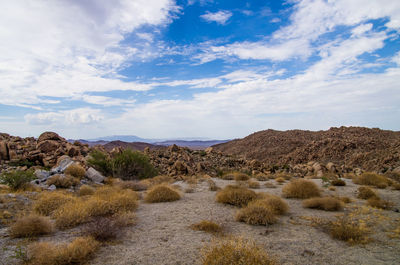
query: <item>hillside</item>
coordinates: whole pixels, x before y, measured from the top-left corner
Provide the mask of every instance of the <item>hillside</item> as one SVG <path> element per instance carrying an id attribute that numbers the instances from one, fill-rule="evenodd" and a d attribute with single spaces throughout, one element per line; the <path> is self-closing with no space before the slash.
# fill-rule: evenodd
<path id="1" fill-rule="evenodd" d="M 120 147 L 124 149 L 128 148 L 134 150 L 142 151 L 147 147 L 149 147 L 151 149 L 156 149 L 163 148 L 163 146 L 155 145 L 147 143 L 141 142 L 132 142 L 116 141 L 113 141 L 106 143 L 103 145 L 106 150 L 109 151 L 116 147 Z"/>
<path id="2" fill-rule="evenodd" d="M 266 130 L 254 133 L 242 139 L 239 139 L 213 146 L 214 150 L 220 151 L 229 154 L 242 156 L 248 159 L 256 159 L 271 165 L 276 164 L 278 165 L 306 163 L 310 161 L 327 162 L 331 162 L 348 167 L 360 167 L 369 170 L 383 170 L 387 168 L 393 168 L 400 165 L 400 132 L 360 127 L 341 127 L 339 128 L 332 128 L 326 131 L 314 131 L 292 130 L 286 131 Z"/>

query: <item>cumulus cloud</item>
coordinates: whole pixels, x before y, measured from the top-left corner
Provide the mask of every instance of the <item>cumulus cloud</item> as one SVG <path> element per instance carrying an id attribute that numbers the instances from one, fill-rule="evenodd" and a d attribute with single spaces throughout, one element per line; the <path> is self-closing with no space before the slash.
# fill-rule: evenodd
<path id="1" fill-rule="evenodd" d="M 204 14 L 200 16 L 203 19 L 208 22 L 215 22 L 222 25 L 226 24 L 226 23 L 233 14 L 229 11 L 220 10 L 220 11 L 213 13 L 212 13 L 208 11 Z"/>
<path id="2" fill-rule="evenodd" d="M 58 124 L 61 126 L 67 125 L 71 125 L 75 126 L 78 125 L 95 123 L 100 121 L 104 118 L 101 113 L 101 110 L 97 109 L 85 108 L 80 108 L 76 109 L 62 111 L 52 112 L 43 112 L 35 114 L 28 114 L 24 117 L 27 122 L 34 125 L 41 125 Z"/>

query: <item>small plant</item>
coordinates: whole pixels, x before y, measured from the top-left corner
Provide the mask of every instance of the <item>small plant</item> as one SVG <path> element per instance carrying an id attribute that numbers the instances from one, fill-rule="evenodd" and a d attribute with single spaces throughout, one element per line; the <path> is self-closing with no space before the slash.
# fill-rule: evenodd
<path id="1" fill-rule="evenodd" d="M 207 182 L 209 186 L 209 190 L 212 191 L 216 191 L 220 189 L 217 185 L 212 179 L 208 179 Z"/>
<path id="2" fill-rule="evenodd" d="M 255 181 L 253 181 L 249 180 L 248 183 L 249 188 L 254 189 L 259 189 L 260 187 L 260 186 L 259 182 Z"/>
<path id="3" fill-rule="evenodd" d="M 154 186 L 149 190 L 144 199 L 145 201 L 150 203 L 165 202 L 169 202 L 178 200 L 182 197 L 181 196 L 178 191 L 177 191 L 168 185 L 164 184 L 161 184 Z"/>
<path id="4" fill-rule="evenodd" d="M 269 179 L 268 176 L 262 173 L 258 173 L 260 174 L 255 175 L 255 178 L 259 181 L 267 181 Z"/>
<path id="5" fill-rule="evenodd" d="M 250 177 L 246 174 L 239 172 L 235 172 L 234 175 L 234 180 L 237 181 L 245 181 L 249 180 Z"/>
<path id="6" fill-rule="evenodd" d="M 379 198 L 379 197 L 373 190 L 368 187 L 359 187 L 358 190 L 358 194 L 357 196 L 358 198 L 366 200 L 372 198 Z"/>
<path id="7" fill-rule="evenodd" d="M 255 192 L 244 187 L 234 186 L 228 185 L 223 189 L 219 191 L 216 195 L 216 201 L 220 203 L 228 204 L 241 207 L 245 206 L 251 201 L 257 198 L 257 194 Z"/>
<path id="8" fill-rule="evenodd" d="M 351 244 L 364 243 L 369 241 L 368 235 L 369 231 L 367 227 L 355 220 L 351 220 L 348 216 L 342 216 L 337 218 L 337 220 L 329 224 L 329 232 L 333 238 L 345 241 Z"/>
<path id="9" fill-rule="evenodd" d="M 113 240 L 119 237 L 121 233 L 121 228 L 120 224 L 117 220 L 112 217 L 94 217 L 93 220 L 86 225 L 83 232 L 87 235 L 90 236 L 99 241 L 106 241 Z"/>
<path id="10" fill-rule="evenodd" d="M 237 221 L 244 222 L 251 225 L 264 225 L 273 224 L 277 222 L 277 219 L 272 209 L 267 205 L 259 203 L 255 203 L 257 204 L 250 204 L 247 206 L 239 210 L 236 215 L 236 219 Z"/>
<path id="11" fill-rule="evenodd" d="M 322 182 L 322 186 L 325 188 L 326 188 L 330 185 L 330 181 L 328 177 L 327 176 L 323 176 L 321 178 Z"/>
<path id="12" fill-rule="evenodd" d="M 232 237 L 227 239 L 220 239 L 217 241 L 212 242 L 209 246 L 205 246 L 202 250 L 202 256 L 201 260 L 203 265 L 242 265 L 246 264 L 257 265 L 276 265 L 279 263 L 265 251 L 262 247 L 256 245 L 254 241 L 248 240 L 241 238 L 234 238 Z"/>
<path id="13" fill-rule="evenodd" d="M 375 208 L 387 210 L 391 209 L 393 207 L 393 203 L 389 201 L 384 200 L 377 197 L 373 197 L 367 200 L 367 205 L 368 205 Z"/>
<path id="14" fill-rule="evenodd" d="M 63 205 L 69 202 L 76 200 L 77 199 L 70 194 L 63 192 L 57 191 L 53 191 L 55 192 L 45 192 L 41 193 L 39 199 L 34 203 L 33 208 L 35 212 L 46 216 L 50 215 L 57 209 Z"/>
<path id="15" fill-rule="evenodd" d="M 214 222 L 206 220 L 202 220 L 201 222 L 191 225 L 191 229 L 198 231 L 202 231 L 214 234 L 223 232 L 222 231 L 222 227 L 218 224 Z"/>
<path id="16" fill-rule="evenodd" d="M 278 215 L 282 215 L 288 212 L 289 207 L 287 203 L 279 197 L 274 195 L 264 193 L 264 194 L 261 195 L 261 199 L 256 200 L 249 203 L 249 205 L 261 205 L 270 208 L 274 214 Z"/>
<path id="17" fill-rule="evenodd" d="M 274 180 L 279 184 L 283 184 L 285 181 L 285 179 L 283 177 L 279 177 Z"/>
<path id="18" fill-rule="evenodd" d="M 92 187 L 88 185 L 82 185 L 79 190 L 78 192 L 79 196 L 84 196 L 93 195 L 95 191 L 96 190 Z"/>
<path id="19" fill-rule="evenodd" d="M 48 217 L 40 216 L 35 214 L 31 214 L 31 215 L 19 218 L 10 228 L 10 235 L 15 238 L 26 237 L 31 237 L 49 234 L 53 231 L 53 225 Z"/>
<path id="20" fill-rule="evenodd" d="M 328 211 L 339 211 L 343 209 L 343 207 L 342 203 L 339 199 L 332 197 L 315 197 L 317 198 L 312 198 L 304 200 L 303 203 L 303 207 L 316 209 Z"/>
<path id="21" fill-rule="evenodd" d="M 147 190 L 148 186 L 144 183 L 140 181 L 123 181 L 117 184 L 123 189 L 130 189 L 136 191 L 142 191 Z"/>
<path id="22" fill-rule="evenodd" d="M 225 173 L 221 175 L 220 178 L 224 180 L 233 180 L 235 177 L 234 173 Z"/>
<path id="23" fill-rule="evenodd" d="M 122 153 L 116 155 L 111 161 L 112 167 L 113 176 L 125 180 L 135 180 L 153 177 L 157 175 L 157 171 L 149 161 L 149 158 L 144 154 L 138 151 L 134 151 L 129 149 L 125 149 Z"/>
<path id="24" fill-rule="evenodd" d="M 336 186 L 345 186 L 346 184 L 346 182 L 344 180 L 340 179 L 335 179 L 331 181 L 331 185 Z"/>
<path id="25" fill-rule="evenodd" d="M 32 170 L 25 171 L 19 170 L 12 170 L 14 171 L 4 172 L 0 175 L 0 183 L 8 185 L 12 190 L 17 190 L 26 188 L 30 181 L 31 181 L 36 178 Z"/>
<path id="26" fill-rule="evenodd" d="M 80 179 L 84 178 L 86 173 L 85 169 L 80 165 L 76 163 L 74 163 L 67 168 L 64 173 L 67 175 L 73 176 L 74 177 Z"/>
<path id="27" fill-rule="evenodd" d="M 290 198 L 294 198 L 305 199 L 313 197 L 318 197 L 320 196 L 320 192 L 317 185 L 313 182 L 308 180 L 300 179 L 295 179 L 290 182 L 283 187 L 282 191 L 285 197 Z"/>
<path id="28" fill-rule="evenodd" d="M 87 159 L 88 164 L 103 174 L 103 175 L 108 176 L 112 175 L 112 166 L 110 157 L 105 153 L 102 152 L 98 150 L 93 150 L 90 154 L 90 156 L 88 160 Z"/>
<path id="29" fill-rule="evenodd" d="M 71 186 L 75 186 L 79 184 L 81 184 L 80 183 L 79 179 L 69 175 L 55 175 L 51 177 L 46 181 L 47 186 L 48 185 L 54 185 L 58 188 L 70 188 Z"/>
<path id="30" fill-rule="evenodd" d="M 382 189 L 386 188 L 389 184 L 388 180 L 385 176 L 374 173 L 368 172 L 366 172 L 352 179 L 355 184 L 363 185 L 374 186 L 377 188 Z"/>

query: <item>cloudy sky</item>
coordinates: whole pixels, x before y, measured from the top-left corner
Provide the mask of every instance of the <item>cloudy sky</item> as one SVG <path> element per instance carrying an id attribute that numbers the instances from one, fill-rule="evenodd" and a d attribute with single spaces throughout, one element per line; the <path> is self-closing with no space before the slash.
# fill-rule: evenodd
<path id="1" fill-rule="evenodd" d="M 0 4 L 0 131 L 22 136 L 37 136 L 45 130 L 55 131 L 67 138 L 93 138 L 108 135 L 127 134 L 150 138 L 205 137 L 219 139 L 242 137 L 256 131 L 270 128 L 282 130 L 297 129 L 321 130 L 334 126 L 351 125 L 400 130 L 400 0 L 343 0 L 327 1 L 291 0 L 282 2 L 270 0 L 233 1 L 229 0 L 62 0 L 2 0 Z"/>

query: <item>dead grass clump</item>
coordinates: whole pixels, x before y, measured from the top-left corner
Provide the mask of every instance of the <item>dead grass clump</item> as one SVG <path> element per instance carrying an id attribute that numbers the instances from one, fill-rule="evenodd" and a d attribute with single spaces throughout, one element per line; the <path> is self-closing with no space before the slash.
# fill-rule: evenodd
<path id="1" fill-rule="evenodd" d="M 216 201 L 220 203 L 228 204 L 241 207 L 245 206 L 251 201 L 257 198 L 257 194 L 253 191 L 243 187 L 228 185 L 223 189 L 219 191 L 216 195 Z"/>
<path id="2" fill-rule="evenodd" d="M 189 184 L 189 186 L 183 191 L 186 193 L 194 193 L 196 190 L 196 184 Z"/>
<path id="3" fill-rule="evenodd" d="M 282 188 L 282 191 L 285 197 L 290 198 L 296 198 L 305 199 L 313 197 L 318 197 L 320 196 L 320 192 L 318 186 L 313 182 L 308 180 L 300 179 L 297 179 L 293 180 Z"/>
<path id="4" fill-rule="evenodd" d="M 46 181 L 46 184 L 50 186 L 50 185 L 54 185 L 58 188 L 69 188 L 72 186 L 78 185 L 80 183 L 79 179 L 76 178 L 72 176 L 68 175 L 62 176 L 64 175 L 54 175 Z"/>
<path id="5" fill-rule="evenodd" d="M 64 173 L 67 175 L 73 176 L 74 177 L 80 179 L 84 178 L 86 173 L 85 169 L 80 165 L 76 163 L 74 163 L 67 168 Z"/>
<path id="6" fill-rule="evenodd" d="M 369 230 L 364 226 L 358 223 L 358 221 L 352 220 L 346 216 L 342 216 L 337 218 L 337 220 L 329 224 L 329 231 L 332 237 L 341 240 L 345 241 L 351 244 L 365 243 L 369 240 L 368 236 Z"/>
<path id="7" fill-rule="evenodd" d="M 392 189 L 395 190 L 400 190 L 400 183 L 398 182 L 394 182 L 392 185 Z"/>
<path id="8" fill-rule="evenodd" d="M 41 242 L 35 243 L 29 246 L 28 251 L 29 260 L 29 264 L 36 265 L 62 265 L 77 264 L 81 264 L 85 263 L 96 250 L 99 246 L 99 244 L 96 240 L 91 237 L 80 237 L 75 239 L 75 240 L 68 244 L 64 244 L 54 245 L 53 243 L 45 242 Z"/>
<path id="9" fill-rule="evenodd" d="M 345 186 L 346 184 L 346 182 L 344 180 L 340 179 L 335 179 L 331 181 L 331 185 L 336 186 Z"/>
<path id="10" fill-rule="evenodd" d="M 354 179 L 356 177 L 355 174 L 351 173 L 345 173 L 344 175 L 343 173 L 343 178 L 350 179 Z"/>
<path id="11" fill-rule="evenodd" d="M 228 172 L 230 173 L 225 173 L 220 176 L 221 179 L 226 180 L 233 180 L 235 177 L 234 173 Z"/>
<path id="12" fill-rule="evenodd" d="M 378 188 L 383 189 L 387 187 L 389 183 L 388 184 L 388 179 L 382 175 L 370 172 L 366 172 L 352 179 L 355 184 L 363 185 L 374 186 Z"/>
<path id="13" fill-rule="evenodd" d="M 352 200 L 348 197 L 338 197 L 338 199 L 340 199 L 343 203 L 347 204 L 352 202 Z"/>
<path id="14" fill-rule="evenodd" d="M 50 215 L 50 214 L 61 206 L 69 202 L 76 200 L 76 198 L 70 194 L 60 191 L 55 191 L 53 192 L 45 192 L 41 193 L 39 199 L 35 202 L 33 206 L 33 210 L 38 213 L 44 215 Z"/>
<path id="15" fill-rule="evenodd" d="M 239 172 L 235 172 L 234 175 L 234 180 L 237 181 L 246 181 L 250 179 L 249 175 L 248 175 L 244 173 Z"/>
<path id="16" fill-rule="evenodd" d="M 122 181 L 116 185 L 120 186 L 123 189 L 130 189 L 134 191 L 142 191 L 147 190 L 148 186 L 144 183 L 140 181 Z"/>
<path id="17" fill-rule="evenodd" d="M 211 179 L 207 179 L 207 182 L 209 186 L 209 190 L 212 191 L 217 191 L 221 188 L 219 187 L 218 187 L 216 183 Z"/>
<path id="18" fill-rule="evenodd" d="M 373 197 L 367 200 L 367 205 L 368 205 L 375 208 L 387 210 L 391 209 L 393 207 L 393 203 L 389 201 L 384 200 L 377 197 Z"/>
<path id="19" fill-rule="evenodd" d="M 277 188 L 277 186 L 276 186 L 272 183 L 268 182 L 263 185 L 267 188 Z"/>
<path id="20" fill-rule="evenodd" d="M 79 196 L 84 196 L 93 195 L 95 191 L 96 190 L 92 187 L 88 185 L 82 185 L 79 190 L 78 193 Z"/>
<path id="21" fill-rule="evenodd" d="M 283 177 L 279 177 L 274 180 L 279 184 L 283 184 L 285 181 L 285 179 Z"/>
<path id="22" fill-rule="evenodd" d="M 359 187 L 358 190 L 358 194 L 357 196 L 358 198 L 366 200 L 372 198 L 379 198 L 379 197 L 373 190 L 368 187 Z"/>
<path id="23" fill-rule="evenodd" d="M 323 210 L 328 211 L 339 211 L 343 209 L 343 205 L 341 201 L 339 199 L 332 197 L 317 197 L 315 198 L 311 198 L 303 201 L 303 207 L 308 208 Z"/>
<path id="24" fill-rule="evenodd" d="M 256 245 L 254 241 L 246 240 L 242 238 L 229 238 L 227 239 L 221 239 L 217 241 L 212 242 L 210 246 L 205 246 L 202 250 L 202 255 L 201 260 L 203 265 L 242 265 L 246 264 L 259 265 L 276 265 L 279 263 L 265 251 L 262 247 Z"/>
<path id="25" fill-rule="evenodd" d="M 223 232 L 222 231 L 222 227 L 218 224 L 214 222 L 206 220 L 202 220 L 201 222 L 191 225 L 191 229 L 198 231 L 202 231 L 214 234 Z"/>
<path id="26" fill-rule="evenodd" d="M 182 197 L 181 196 L 176 190 L 169 186 L 165 184 L 161 184 L 153 187 L 149 190 L 144 199 L 145 201 L 150 203 L 165 202 L 169 202 L 178 200 Z"/>
<path id="27" fill-rule="evenodd" d="M 236 220 L 242 222 L 244 222 L 251 225 L 264 225 L 273 224 L 277 222 L 277 219 L 273 211 L 269 206 L 262 203 L 257 203 L 253 204 L 250 204 L 247 206 L 239 210 L 236 215 Z"/>
<path id="28" fill-rule="evenodd" d="M 10 228 L 10 235 L 15 238 L 24 237 L 31 237 L 49 234 L 53 231 L 53 225 L 48 217 L 42 216 L 35 214 L 30 214 L 32 215 L 22 217 L 17 220 Z"/>
<path id="29" fill-rule="evenodd" d="M 288 212 L 289 207 L 287 203 L 279 197 L 274 195 L 264 193 L 264 194 L 261 195 L 263 199 L 256 200 L 249 203 L 249 205 L 262 205 L 269 208 L 273 211 L 274 214 L 278 215 L 282 215 Z"/>
<path id="30" fill-rule="evenodd" d="M 267 181 L 269 179 L 267 175 L 262 173 L 260 173 L 254 176 L 258 181 Z"/>
<path id="31" fill-rule="evenodd" d="M 121 223 L 115 218 L 111 217 L 94 217 L 85 227 L 83 233 L 94 238 L 95 239 L 102 242 L 116 239 L 117 238 L 121 235 L 122 229 Z"/>
<path id="32" fill-rule="evenodd" d="M 252 189 L 259 189 L 260 187 L 260 186 L 259 182 L 250 180 L 248 182 L 248 187 Z"/>
<path id="33" fill-rule="evenodd" d="M 142 180 L 140 182 L 144 184 L 149 188 L 156 185 L 163 184 L 170 184 L 174 182 L 174 179 L 171 177 L 163 175 L 160 175 L 155 177 Z"/>

